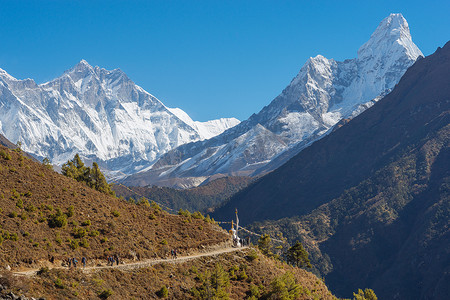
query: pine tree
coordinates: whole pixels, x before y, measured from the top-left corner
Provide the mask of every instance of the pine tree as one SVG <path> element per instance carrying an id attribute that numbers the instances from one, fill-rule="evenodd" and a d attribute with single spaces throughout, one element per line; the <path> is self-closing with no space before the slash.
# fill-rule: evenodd
<path id="1" fill-rule="evenodd" d="M 70 160 L 62 166 L 62 174 L 70 178 L 72 178 L 80 182 L 85 182 L 88 186 L 106 194 L 114 195 L 114 190 L 113 192 L 110 186 L 107 182 L 105 177 L 101 171 L 97 163 L 93 162 L 92 168 L 86 167 L 78 154 L 76 154 L 73 160 Z"/>
<path id="2" fill-rule="evenodd" d="M 273 254 L 271 250 L 271 239 L 269 235 L 267 234 L 261 235 L 258 241 L 258 247 L 263 254 L 269 257 L 273 256 Z"/>
<path id="3" fill-rule="evenodd" d="M 290 247 L 288 250 L 287 255 L 288 261 L 289 261 L 298 267 L 306 267 L 310 268 L 312 267 L 310 263 L 310 261 L 308 257 L 308 253 L 304 248 L 302 244 L 298 241 L 297 241 L 294 246 Z"/>

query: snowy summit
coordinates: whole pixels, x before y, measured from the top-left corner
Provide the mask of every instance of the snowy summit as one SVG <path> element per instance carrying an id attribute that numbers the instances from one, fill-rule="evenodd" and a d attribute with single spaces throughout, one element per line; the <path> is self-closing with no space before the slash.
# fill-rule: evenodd
<path id="1" fill-rule="evenodd" d="M 119 68 L 111 71 L 89 65 L 85 60 L 81 60 L 78 64 L 59 77 L 49 82 L 38 85 L 31 79 L 18 80 L 1 70 L 0 75 L 0 132 L 13 142 L 20 141 L 24 150 L 42 158 L 49 157 L 53 164 L 61 165 L 78 153 L 85 159 L 98 161 L 105 169 L 129 174 L 137 171 L 151 163 L 162 154 L 182 144 L 210 138 L 239 123 L 235 118 L 223 119 L 206 122 L 194 122 L 183 110 L 167 108 L 163 103 L 130 80 Z"/>
<path id="2" fill-rule="evenodd" d="M 180 180 L 198 177 L 206 178 L 216 174 L 235 175 L 259 175 L 278 167 L 311 143 L 324 135 L 339 121 L 344 118 L 352 118 L 371 106 L 390 91 L 398 82 L 407 69 L 423 54 L 412 41 L 408 24 L 401 14 L 392 14 L 381 22 L 369 39 L 359 50 L 358 57 L 341 62 L 318 55 L 309 59 L 289 85 L 268 105 L 260 111 L 238 125 L 209 140 L 181 146 L 167 153 L 149 171 L 129 177 L 126 182 L 130 184 L 158 184 L 173 183 L 175 179 Z"/>

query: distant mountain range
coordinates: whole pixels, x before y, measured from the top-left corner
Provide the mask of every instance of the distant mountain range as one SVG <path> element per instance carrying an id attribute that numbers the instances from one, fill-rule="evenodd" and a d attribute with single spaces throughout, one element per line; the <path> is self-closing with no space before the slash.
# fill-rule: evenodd
<path id="1" fill-rule="evenodd" d="M 316 140 L 326 135 L 335 124 L 344 118 L 352 118 L 371 106 L 394 87 L 404 73 L 422 54 L 412 41 L 408 24 L 401 14 L 392 14 L 381 22 L 368 41 L 359 49 L 357 58 L 345 60 L 341 62 L 326 58 L 320 55 L 309 59 L 297 75 L 278 97 L 260 111 L 238 125 L 213 138 L 183 145 L 169 151 L 160 158 L 147 170 L 128 177 L 123 182 L 129 185 L 145 185 L 152 184 L 184 187 L 197 184 L 211 176 L 237 175 L 252 176 L 263 174 L 280 166 L 293 156 Z"/>
<path id="2" fill-rule="evenodd" d="M 32 79 L 18 80 L 0 68 L 0 132 L 14 143 L 21 141 L 23 149 L 40 158 L 48 157 L 54 164 L 61 165 L 78 153 L 85 159 L 98 161 L 102 167 L 115 172 L 117 175 L 134 173 L 149 165 L 163 153 L 186 143 L 210 138 L 239 123 L 237 119 L 232 118 L 215 120 L 207 122 L 194 122 L 182 109 L 166 107 L 163 103 L 134 83 L 119 68 L 111 71 L 91 66 L 83 59 L 77 65 L 54 80 L 38 85 Z"/>
<path id="3" fill-rule="evenodd" d="M 228 220 L 234 217 L 235 208 L 239 211 L 240 223 L 245 225 L 257 221 L 265 221 L 252 226 L 274 234 L 281 233 L 291 241 L 300 240 L 305 244 L 312 255 L 313 262 L 325 277 L 326 282 L 340 295 L 348 295 L 357 285 L 373 288 L 380 299 L 446 299 L 450 293 L 450 146 L 450 41 L 443 48 L 439 48 L 434 54 L 419 60 L 407 71 L 393 91 L 368 110 L 333 132 L 305 149 L 281 167 L 256 181 L 234 196 L 222 207 L 216 210 L 213 216 L 219 220 Z"/>

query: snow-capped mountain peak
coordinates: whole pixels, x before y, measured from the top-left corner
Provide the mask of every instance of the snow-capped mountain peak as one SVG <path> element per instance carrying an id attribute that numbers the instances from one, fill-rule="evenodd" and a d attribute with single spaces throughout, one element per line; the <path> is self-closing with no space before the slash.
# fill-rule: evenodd
<path id="1" fill-rule="evenodd" d="M 163 153 L 183 144 L 212 137 L 237 124 L 234 118 L 228 122 L 221 120 L 214 122 L 195 122 L 180 109 L 175 113 L 170 110 L 155 97 L 137 85 L 120 69 L 110 71 L 97 66 L 93 67 L 83 59 L 80 62 L 57 78 L 48 82 L 38 85 L 32 80 L 17 80 L 4 71 L 0 71 L 0 132 L 13 142 L 21 141 L 23 149 L 40 157 L 49 157 L 54 164 L 61 164 L 72 158 L 75 153 L 79 153 L 82 157 L 98 161 L 109 170 L 127 173 L 137 171 L 151 163 Z"/>
<path id="2" fill-rule="evenodd" d="M 341 118 L 352 118 L 371 106 L 389 92 L 398 82 L 404 73 L 422 53 L 412 41 L 408 24 L 401 14 L 391 14 L 381 22 L 370 38 L 359 50 L 356 58 L 338 61 L 319 55 L 309 58 L 297 75 L 283 91 L 270 104 L 235 127 L 209 140 L 181 146 L 164 155 L 147 174 L 149 179 L 145 184 L 158 184 L 169 179 L 198 176 L 205 177 L 219 174 L 236 175 L 257 175 L 274 169 L 316 140 L 325 135 Z M 245 146 L 249 140 L 256 141 L 251 148 Z M 132 176 L 125 181 L 129 184 L 136 184 Z M 143 183 L 144 174 L 140 174 L 139 178 Z M 270 160 L 277 164 L 267 164 Z"/>
<path id="3" fill-rule="evenodd" d="M 399 13 L 396 14 L 391 14 L 382 21 L 366 43 L 359 48 L 358 53 L 358 58 L 362 59 L 373 56 L 391 56 L 393 53 L 398 52 L 405 55 L 409 58 L 415 60 L 419 56 L 424 56 L 418 48 L 412 41 L 409 26 L 405 18 Z"/>

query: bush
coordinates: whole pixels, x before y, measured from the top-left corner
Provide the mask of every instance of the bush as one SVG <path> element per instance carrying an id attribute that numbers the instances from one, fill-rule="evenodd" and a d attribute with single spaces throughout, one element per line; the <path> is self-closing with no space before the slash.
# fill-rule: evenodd
<path id="1" fill-rule="evenodd" d="M 102 291 L 98 294 L 98 297 L 102 299 L 106 299 L 112 295 L 114 293 L 111 290 L 107 289 Z"/>
<path id="2" fill-rule="evenodd" d="M 205 217 L 200 213 L 202 212 L 197 211 L 193 213 L 192 216 L 194 219 L 199 219 L 203 220 Z"/>
<path id="3" fill-rule="evenodd" d="M 80 243 L 80 246 L 84 248 L 88 248 L 89 247 L 89 243 L 86 239 L 82 239 Z"/>
<path id="4" fill-rule="evenodd" d="M 7 215 L 11 218 L 13 218 L 17 217 L 17 213 L 14 211 L 11 212 Z"/>
<path id="5" fill-rule="evenodd" d="M 48 220 L 48 225 L 52 228 L 57 227 L 62 228 L 60 227 L 65 227 L 67 224 L 67 216 L 64 214 L 62 212 L 60 208 L 56 208 L 56 213 L 51 215 L 50 216 Z"/>
<path id="6" fill-rule="evenodd" d="M 246 256 L 247 260 L 251 262 L 257 259 L 258 259 L 258 253 L 254 250 L 253 250 Z"/>
<path id="7" fill-rule="evenodd" d="M 66 217 L 72 217 L 74 214 L 74 206 L 72 205 L 70 206 L 69 206 L 68 210 L 66 215 L 68 216 Z"/>
<path id="8" fill-rule="evenodd" d="M 74 228 L 72 234 L 75 238 L 82 238 L 86 236 L 87 234 L 87 233 L 86 229 L 79 227 L 78 228 Z"/>
<path id="9" fill-rule="evenodd" d="M 11 160 L 11 156 L 8 150 L 8 152 L 3 151 L 5 150 L 0 150 L 0 155 L 3 159 L 7 160 Z"/>
<path id="10" fill-rule="evenodd" d="M 78 248 L 79 246 L 79 244 L 77 240 L 70 240 L 69 245 L 71 248 L 72 249 L 74 250 Z"/>
<path id="11" fill-rule="evenodd" d="M 167 298 L 169 293 L 167 287 L 165 286 L 164 285 L 161 289 L 156 292 L 156 295 L 160 298 Z"/>
<path id="12" fill-rule="evenodd" d="M 19 208 L 23 208 L 23 202 L 21 198 L 18 198 L 17 203 L 16 201 L 16 206 Z"/>
<path id="13" fill-rule="evenodd" d="M 99 235 L 99 231 L 95 230 L 93 230 L 89 232 L 89 236 L 94 237 L 98 236 Z"/>
<path id="14" fill-rule="evenodd" d="M 91 221 L 89 220 L 85 220 L 87 221 L 84 221 L 80 224 L 83 226 L 90 226 L 91 225 Z"/>
<path id="15" fill-rule="evenodd" d="M 181 209 L 178 211 L 178 215 L 184 216 L 188 218 L 192 217 L 191 216 L 191 214 L 187 209 L 185 210 Z"/>
<path id="16" fill-rule="evenodd" d="M 168 243 L 164 238 L 160 243 L 160 244 L 165 245 L 169 244 Z"/>
<path id="17" fill-rule="evenodd" d="M 63 283 L 61 279 L 57 278 L 54 283 L 56 287 L 60 289 L 64 289 L 64 287 Z"/>
<path id="18" fill-rule="evenodd" d="M 119 217 L 120 216 L 120 212 L 119 212 L 116 210 L 115 210 L 111 212 L 114 217 Z"/>

